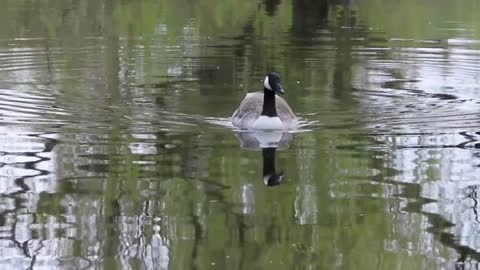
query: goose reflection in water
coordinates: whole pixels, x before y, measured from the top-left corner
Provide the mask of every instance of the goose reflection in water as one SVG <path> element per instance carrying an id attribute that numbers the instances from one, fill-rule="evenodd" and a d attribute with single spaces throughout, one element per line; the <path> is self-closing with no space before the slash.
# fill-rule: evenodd
<path id="1" fill-rule="evenodd" d="M 249 150 L 262 150 L 263 166 L 263 181 L 266 186 L 274 186 L 279 185 L 283 181 L 284 173 L 283 171 L 277 172 L 275 165 L 275 155 L 277 149 L 284 149 L 288 148 L 290 142 L 293 138 L 293 134 L 287 132 L 275 131 L 259 131 L 255 132 L 236 132 L 235 136 L 239 139 L 241 148 Z"/>

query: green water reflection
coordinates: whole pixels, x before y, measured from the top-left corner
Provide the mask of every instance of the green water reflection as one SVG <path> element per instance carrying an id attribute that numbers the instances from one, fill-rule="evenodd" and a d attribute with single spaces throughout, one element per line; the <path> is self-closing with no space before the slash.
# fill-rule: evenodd
<path id="1" fill-rule="evenodd" d="M 202 1 L 116 1 L 45 1 L 7 0 L 0 12 L 0 179 L 0 269 L 264 269 L 477 269 L 480 256 L 477 190 L 480 172 L 480 97 L 480 14 L 478 1 L 390 1 L 386 0 L 344 1 L 275 0 L 253 1 L 214 0 Z M 280 72 L 288 103 L 308 125 L 299 132 L 287 135 L 274 154 L 230 129 L 229 118 L 247 92 L 260 88 L 264 74 L 271 69 Z M 266 174 L 275 175 L 280 183 L 270 186 L 264 184 Z"/>

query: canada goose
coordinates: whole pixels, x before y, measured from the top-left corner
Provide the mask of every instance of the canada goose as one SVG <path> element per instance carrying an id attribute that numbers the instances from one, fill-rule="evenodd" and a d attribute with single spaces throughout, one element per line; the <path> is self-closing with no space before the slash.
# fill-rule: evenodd
<path id="1" fill-rule="evenodd" d="M 297 118 L 290 107 L 284 99 L 276 95 L 276 93 L 283 94 L 284 92 L 280 84 L 280 78 L 278 74 L 272 72 L 267 75 L 264 80 L 264 92 L 260 92 L 248 93 L 232 116 L 232 122 L 233 126 L 243 129 L 262 130 L 288 130 L 296 128 L 298 124 Z"/>

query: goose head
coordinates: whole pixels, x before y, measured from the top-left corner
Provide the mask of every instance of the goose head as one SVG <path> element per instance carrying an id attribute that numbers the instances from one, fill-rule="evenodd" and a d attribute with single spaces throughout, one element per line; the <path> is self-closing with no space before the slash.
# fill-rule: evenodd
<path id="1" fill-rule="evenodd" d="M 273 72 L 272 72 L 268 74 L 267 75 L 264 80 L 264 90 L 267 91 L 273 91 L 274 93 L 283 94 L 285 93 L 280 83 L 280 77 L 277 73 Z"/>

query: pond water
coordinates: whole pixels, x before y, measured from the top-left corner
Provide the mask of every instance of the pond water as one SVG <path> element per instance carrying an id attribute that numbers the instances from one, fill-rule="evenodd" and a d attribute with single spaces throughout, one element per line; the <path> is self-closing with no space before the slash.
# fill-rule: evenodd
<path id="1" fill-rule="evenodd" d="M 480 32 L 480 3 L 474 0 L 402 1 L 376 0 L 354 1 L 278 0 L 249 1 L 227 0 L 187 1 L 51 0 L 43 1 L 9 0 L 2 1 L 0 35 L 0 269 L 479 269 L 480 256 Z M 233 131 L 228 120 L 246 93 L 261 89 L 264 75 L 273 69 L 281 75 L 286 100 L 306 124 L 296 133 L 274 134 L 283 138 L 279 144 L 265 148 L 257 142 L 256 134 Z"/>

